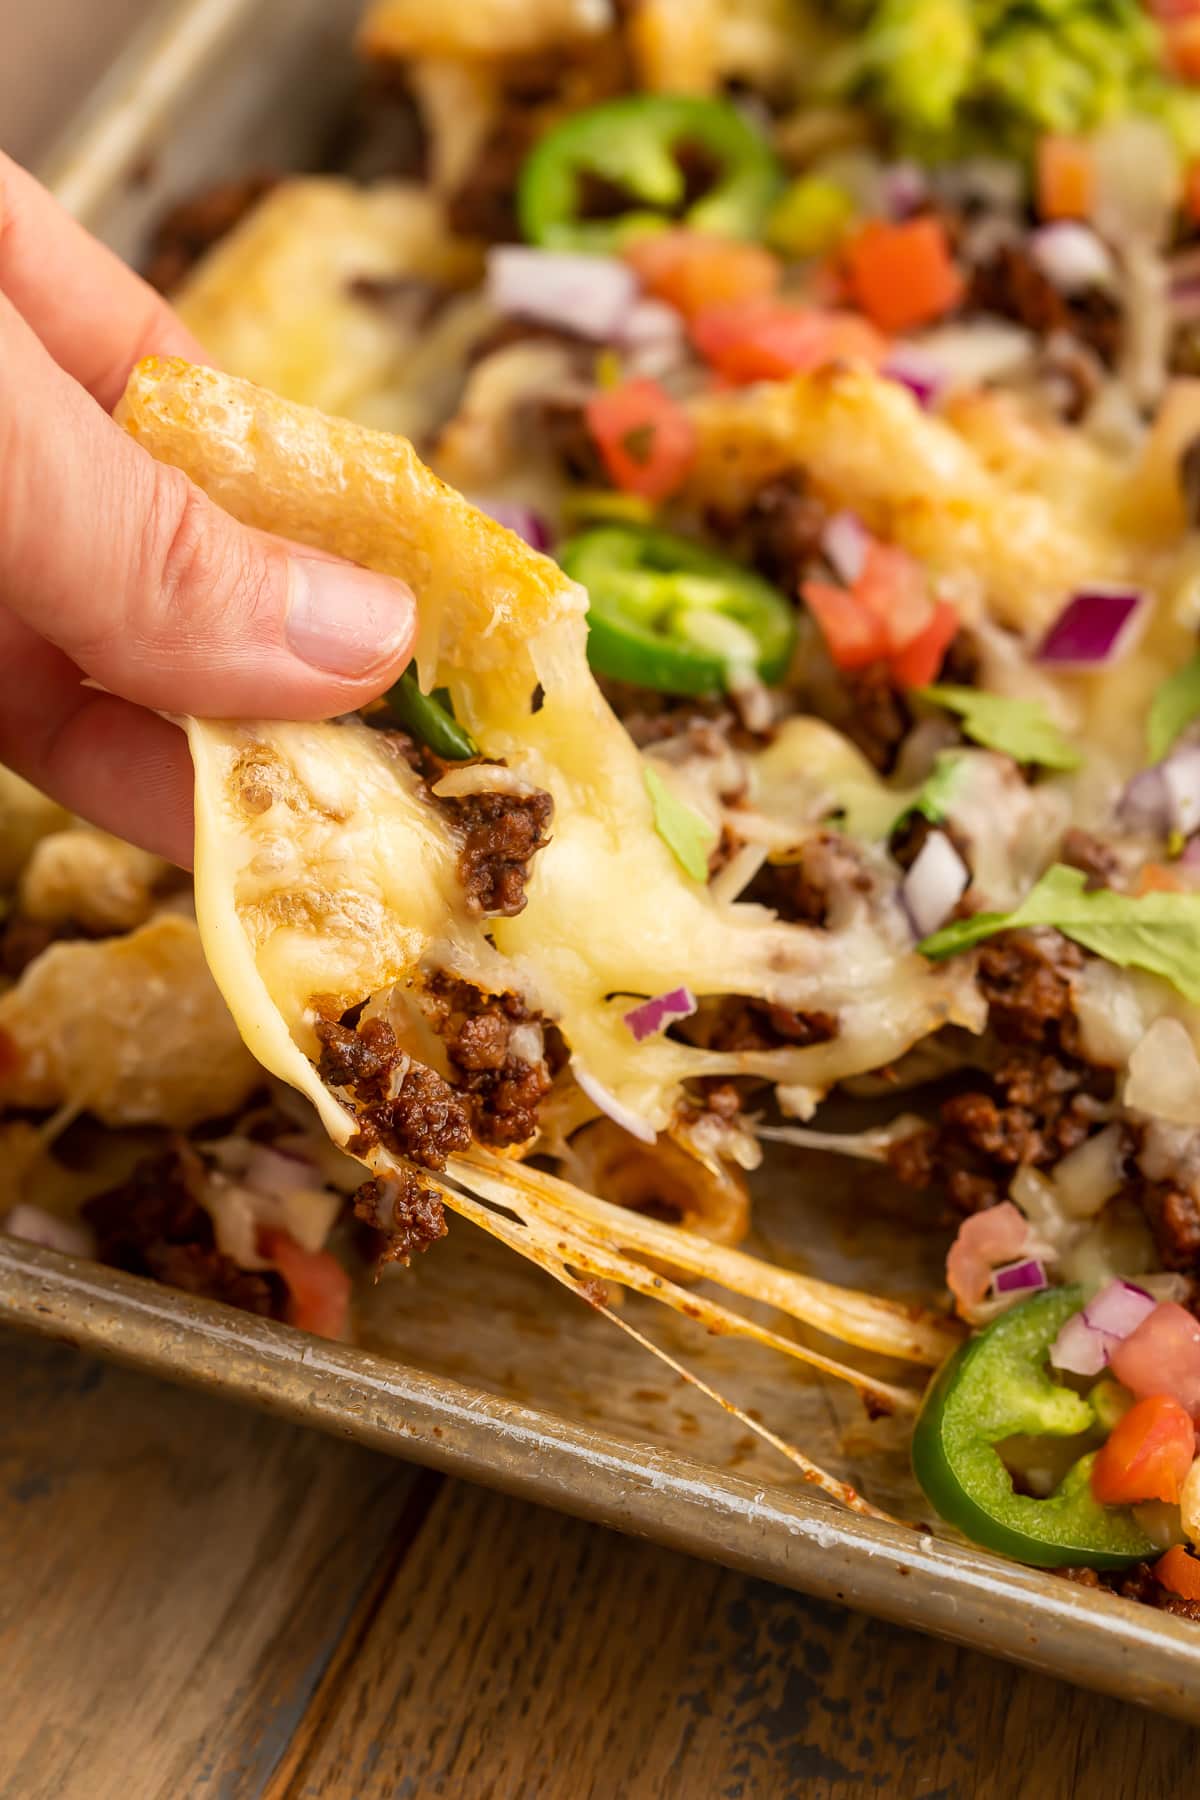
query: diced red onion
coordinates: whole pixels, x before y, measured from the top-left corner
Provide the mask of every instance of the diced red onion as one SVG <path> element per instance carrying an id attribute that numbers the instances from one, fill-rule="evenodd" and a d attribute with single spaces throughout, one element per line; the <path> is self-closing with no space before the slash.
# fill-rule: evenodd
<path id="1" fill-rule="evenodd" d="M 0 1221 L 0 1230 L 17 1239 L 67 1254 L 87 1257 L 93 1253 L 93 1241 L 89 1232 L 83 1226 L 61 1218 L 38 1206 L 19 1202 Z"/>
<path id="2" fill-rule="evenodd" d="M 1160 766 L 1167 797 L 1168 812 L 1172 828 L 1188 836 L 1200 825 L 1200 747 L 1189 745 L 1173 752 Z"/>
<path id="3" fill-rule="evenodd" d="M 475 502 L 477 508 L 520 537 L 536 550 L 546 552 L 552 544 L 552 535 L 545 520 L 533 509 L 520 504 L 499 499 L 482 499 Z"/>
<path id="4" fill-rule="evenodd" d="M 928 409 L 935 403 L 946 385 L 946 373 L 931 357 L 924 355 L 916 346 L 906 345 L 894 349 L 882 371 L 884 377 L 906 387 L 913 395 L 923 409 Z"/>
<path id="5" fill-rule="evenodd" d="M 1134 774 L 1127 784 L 1118 803 L 1117 811 L 1123 823 L 1131 830 L 1163 835 L 1170 829 L 1170 800 L 1160 764 Z"/>
<path id="6" fill-rule="evenodd" d="M 1063 667 L 1085 668 L 1101 666 L 1113 660 L 1129 643 L 1134 625 L 1144 608 L 1144 595 L 1136 590 L 1096 588 L 1075 593 L 1048 630 L 1037 653 L 1037 660 Z"/>
<path id="7" fill-rule="evenodd" d="M 1158 1303 L 1145 1289 L 1123 1278 L 1115 1278 L 1084 1307 L 1084 1315 L 1092 1328 L 1119 1339 L 1129 1336 Z"/>
<path id="8" fill-rule="evenodd" d="M 1085 1306 L 1083 1310 L 1066 1321 L 1050 1350 L 1050 1363 L 1065 1372 L 1086 1376 L 1098 1375 L 1109 1361 L 1114 1349 L 1139 1326 L 1159 1304 L 1146 1290 L 1118 1277 L 1112 1281 Z"/>
<path id="9" fill-rule="evenodd" d="M 943 924 L 970 883 L 970 871 L 945 833 L 936 830 L 929 833 L 901 886 L 901 898 L 917 938 L 927 937 Z"/>
<path id="10" fill-rule="evenodd" d="M 1088 225 L 1075 221 L 1062 220 L 1042 227 L 1034 232 L 1029 241 L 1029 251 L 1035 265 L 1057 289 L 1066 294 L 1076 294 L 1088 289 L 1110 286 L 1116 274 L 1113 260 L 1104 242 Z"/>
<path id="11" fill-rule="evenodd" d="M 688 987 L 679 987 L 640 1004 L 623 1015 L 623 1021 L 638 1043 L 657 1033 L 673 1021 L 691 1016 L 697 1009 L 697 1001 Z"/>
<path id="12" fill-rule="evenodd" d="M 613 258 L 540 250 L 523 246 L 508 245 L 492 248 L 487 257 L 487 297 L 497 312 L 560 328 L 575 335 L 606 343 L 618 338 L 637 300 L 638 283 L 630 267 Z"/>
<path id="13" fill-rule="evenodd" d="M 853 586 L 862 572 L 870 543 L 870 535 L 856 515 L 848 511 L 841 511 L 831 516 L 822 531 L 821 548 L 840 580 L 847 586 Z"/>
<path id="14" fill-rule="evenodd" d="M 1084 1315 L 1081 1311 L 1069 1318 L 1060 1330 L 1049 1352 L 1049 1360 L 1054 1367 L 1068 1373 L 1084 1376 L 1097 1376 L 1105 1368 L 1113 1342 L 1107 1335 L 1090 1327 Z"/>
<path id="15" fill-rule="evenodd" d="M 1189 837 L 1200 825 L 1200 746 L 1184 745 L 1158 764 L 1135 775 L 1128 783 L 1118 804 L 1118 815 L 1129 828 L 1162 836 L 1173 830 Z M 1188 866 L 1194 866 L 1197 856 L 1193 852 Z"/>
<path id="16" fill-rule="evenodd" d="M 572 1073 L 579 1087 L 607 1117 L 640 1142 L 653 1145 L 657 1139 L 657 1133 L 641 1115 L 624 1106 L 609 1090 L 587 1071 L 577 1059 L 573 1058 L 571 1064 Z"/>
<path id="17" fill-rule="evenodd" d="M 923 168 L 913 161 L 903 160 L 884 167 L 881 178 L 881 195 L 886 212 L 894 219 L 904 219 L 923 205 L 929 194 L 928 178 Z"/>
<path id="18" fill-rule="evenodd" d="M 1050 1284 L 1043 1265 L 1037 1258 L 1029 1258 L 999 1267 L 993 1273 L 992 1286 L 997 1295 L 1027 1290 L 1031 1291 L 1044 1288 Z"/>

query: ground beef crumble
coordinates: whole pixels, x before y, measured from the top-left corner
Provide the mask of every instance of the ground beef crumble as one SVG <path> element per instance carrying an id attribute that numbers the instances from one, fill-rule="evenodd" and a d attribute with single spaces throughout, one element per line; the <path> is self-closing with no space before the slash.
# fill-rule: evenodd
<path id="1" fill-rule="evenodd" d="M 409 1266 L 413 1255 L 424 1251 L 447 1234 L 443 1202 L 436 1192 L 424 1184 L 414 1172 L 406 1170 L 388 1179 L 376 1178 L 364 1183 L 354 1196 L 353 1209 L 355 1217 L 371 1227 L 381 1240 L 377 1261 L 381 1265 L 394 1262 Z"/>
<path id="2" fill-rule="evenodd" d="M 193 1193 L 188 1177 L 188 1156 L 193 1153 L 172 1149 L 141 1159 L 127 1180 L 86 1202 L 80 1211 L 96 1236 L 99 1261 L 203 1297 L 219 1300 L 256 1314 L 285 1319 L 288 1295 L 281 1278 L 272 1271 L 246 1271 L 218 1248 L 210 1215 Z"/>
<path id="3" fill-rule="evenodd" d="M 459 1091 L 468 1096 L 475 1136 L 485 1143 L 502 1146 L 528 1141 L 538 1129 L 537 1109 L 568 1054 L 559 1031 L 514 994 L 485 995 L 473 985 L 442 973 L 431 978 L 424 997 L 424 1010 L 444 1044 Z M 543 1053 L 537 1060 L 513 1053 L 513 1035 L 519 1026 L 540 1033 Z"/>
<path id="4" fill-rule="evenodd" d="M 1115 298 L 1100 288 L 1092 288 L 1068 297 L 1039 269 L 1026 243 L 1016 239 L 999 247 L 972 272 L 967 302 L 968 311 L 991 313 L 1018 323 L 1041 338 L 1065 332 L 1087 346 L 1105 365 L 1113 365 L 1119 353 L 1122 333 L 1121 307 Z"/>
<path id="5" fill-rule="evenodd" d="M 322 1050 L 317 1066 L 320 1080 L 349 1094 L 354 1101 L 358 1132 L 348 1148 L 358 1155 L 381 1144 L 396 1154 L 431 1169 L 441 1169 L 449 1155 L 468 1148 L 471 1142 L 470 1111 L 465 1099 L 433 1070 L 405 1058 L 391 1026 L 382 1019 L 370 1018 L 356 1030 L 332 1020 L 319 1020 L 315 1031 Z"/>
<path id="6" fill-rule="evenodd" d="M 553 814 L 553 798 L 542 789 L 516 794 L 500 789 L 457 797 L 439 797 L 431 791 L 448 771 L 469 765 L 449 762 L 403 731 L 381 727 L 379 734 L 422 780 L 424 797 L 450 820 L 463 840 L 457 868 L 470 910 L 480 916 L 514 917 L 524 909 L 532 856 L 548 844 Z"/>
<path id="7" fill-rule="evenodd" d="M 549 829 L 553 815 L 553 800 L 547 792 L 539 790 L 518 795 L 506 792 L 482 793 L 438 801 L 451 815 L 464 836 L 458 868 L 470 910 L 482 916 L 514 917 L 524 909 L 531 857 L 549 842 Z"/>
<path id="8" fill-rule="evenodd" d="M 1082 951 L 1054 931 L 1002 933 L 981 948 L 978 980 L 989 1005 L 989 1030 L 1002 1051 L 989 1073 L 972 1073 L 970 1085 L 941 1102 L 937 1123 L 893 1145 L 888 1159 L 900 1180 L 919 1189 L 935 1181 L 944 1186 L 955 1205 L 964 1212 L 980 1211 L 1003 1198 L 1018 1167 L 1048 1167 L 1087 1138 L 1094 1125 L 1082 1100 L 1111 1096 L 1113 1073 L 1092 1066 L 1080 1054 L 1074 1016 L 1073 973 L 1082 965 Z"/>

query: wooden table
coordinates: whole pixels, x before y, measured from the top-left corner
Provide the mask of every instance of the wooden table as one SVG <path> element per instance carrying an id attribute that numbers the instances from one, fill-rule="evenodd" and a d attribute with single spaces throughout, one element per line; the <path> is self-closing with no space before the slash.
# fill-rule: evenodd
<path id="1" fill-rule="evenodd" d="M 1183 1728 L 873 1622 L 82 1358 L 70 1350 L 0 1338 L 0 1800 L 569 1800 L 841 1800 L 860 1795 L 993 1800 L 1136 1800 L 1195 1791 L 1195 1738 Z M 0 0 L 0 145 L 33 156 L 147 0 Z"/>
<path id="2" fill-rule="evenodd" d="M 608 1800 L 844 1800 L 866 1794 L 951 1800 L 1137 1800 L 1195 1792 L 1196 1739 L 1186 1728 L 762 1584 L 80 1357 L 74 1350 L 0 1335 L 0 1800 Z"/>

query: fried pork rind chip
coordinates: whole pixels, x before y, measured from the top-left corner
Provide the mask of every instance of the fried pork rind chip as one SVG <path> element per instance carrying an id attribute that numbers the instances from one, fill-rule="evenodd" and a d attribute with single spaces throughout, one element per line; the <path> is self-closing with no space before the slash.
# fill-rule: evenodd
<path id="1" fill-rule="evenodd" d="M 97 829 L 80 825 L 42 837 L 34 846 L 21 874 L 18 890 L 19 912 L 29 919 L 48 925 L 72 924 L 97 935 L 126 931 L 145 922 L 156 908 L 156 890 L 171 869 L 164 860 Z"/>
<path id="2" fill-rule="evenodd" d="M 468 4 L 430 4 L 430 0 L 373 0 L 363 19 L 358 41 L 360 50 L 368 56 L 387 58 L 425 58 L 484 59 L 527 54 L 600 37 L 615 25 L 613 0 L 468 0 Z"/>
<path id="3" fill-rule="evenodd" d="M 186 324 L 219 365 L 305 403 L 390 430 L 420 431 L 441 411 L 446 384 L 462 349 L 454 334 L 460 311 L 422 303 L 470 285 L 481 271 L 478 251 L 450 236 L 439 203 L 426 190 L 396 182 L 365 188 L 334 178 L 303 178 L 279 184 L 198 266 L 173 301 Z M 472 327 L 479 307 L 473 302 L 460 334 Z"/>
<path id="4" fill-rule="evenodd" d="M 109 1126 L 164 1125 L 182 1129 L 240 1107 L 264 1078 L 245 1046 L 207 967 L 196 923 L 182 916 L 164 913 L 126 935 L 97 941 L 65 941 L 51 945 L 28 967 L 16 985 L 0 997 L 0 1107 L 87 1110 Z"/>
<path id="5" fill-rule="evenodd" d="M 4 766 L 0 764 L 0 884 L 6 887 L 16 880 L 39 839 L 60 830 L 70 822 L 70 813 Z"/>
<path id="6" fill-rule="evenodd" d="M 767 479 L 787 469 L 804 468 L 837 505 L 856 510 L 872 530 L 912 551 L 935 571 L 954 575 L 960 608 L 978 616 L 986 598 L 991 615 L 1020 631 L 1043 630 L 1061 609 L 1064 595 L 1079 587 L 1129 579 L 1133 547 L 1113 530 L 1129 471 L 1119 459 L 1103 457 L 1075 433 L 1031 430 L 1009 416 L 1005 401 L 981 397 L 955 427 L 923 412 L 905 388 L 860 368 L 831 366 L 808 377 L 705 396 L 692 408 L 700 445 L 689 491 L 696 503 L 748 501 Z"/>
<path id="7" fill-rule="evenodd" d="M 562 1026 L 578 1076 L 602 1084 L 646 1136 L 673 1123 L 686 1076 L 754 1071 L 819 1093 L 842 1074 L 879 1065 L 946 1022 L 981 1023 L 970 977 L 914 956 L 899 921 L 861 915 L 836 934 L 786 926 L 761 907 L 722 904 L 683 872 L 654 830 L 641 756 L 602 699 L 585 661 L 585 596 L 557 568 L 440 483 L 405 444 L 288 404 L 242 381 L 157 359 L 135 370 L 119 417 L 151 452 L 183 469 L 239 518 L 405 578 L 419 598 L 421 682 L 447 686 L 457 715 L 502 769 L 494 779 L 550 791 L 555 805 L 552 842 L 537 854 L 522 914 L 483 921 L 469 910 L 458 870 L 459 839 L 387 736 L 360 724 L 189 724 L 197 777 L 197 910 L 210 964 L 248 1044 L 261 1064 L 311 1097 L 336 1143 L 356 1138 L 350 1103 L 322 1085 L 314 1066 L 316 1017 L 368 1001 L 378 1009 L 443 968 L 491 993 L 515 990 Z M 886 1410 L 912 1409 L 912 1391 L 874 1380 L 672 1283 L 658 1268 L 709 1275 L 734 1292 L 765 1299 L 849 1343 L 921 1363 L 938 1360 L 949 1340 L 943 1320 L 794 1275 L 583 1194 L 566 1183 L 479 1148 L 449 1160 L 444 1178 L 420 1173 L 450 1205 L 598 1304 L 595 1278 L 618 1280 L 721 1330 L 755 1338 L 855 1385 Z M 663 1039 L 636 1045 L 621 1018 L 629 994 L 681 985 L 836 1011 L 842 1028 L 829 1045 L 720 1055 Z M 403 1167 L 386 1148 L 355 1146 L 363 1161 L 385 1179 Z M 812 1480 L 854 1499 L 774 1437 Z M 474 764 L 447 779 L 488 782 L 488 767 Z"/>

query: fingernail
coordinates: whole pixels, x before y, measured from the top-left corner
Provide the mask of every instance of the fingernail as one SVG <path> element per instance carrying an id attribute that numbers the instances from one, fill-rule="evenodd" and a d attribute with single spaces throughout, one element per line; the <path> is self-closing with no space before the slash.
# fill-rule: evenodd
<path id="1" fill-rule="evenodd" d="M 362 678 L 396 661 L 410 646 L 415 626 L 415 599 L 403 584 L 354 565 L 317 558 L 295 557 L 291 558 L 291 588 L 285 638 L 295 656 L 323 673 Z"/>

